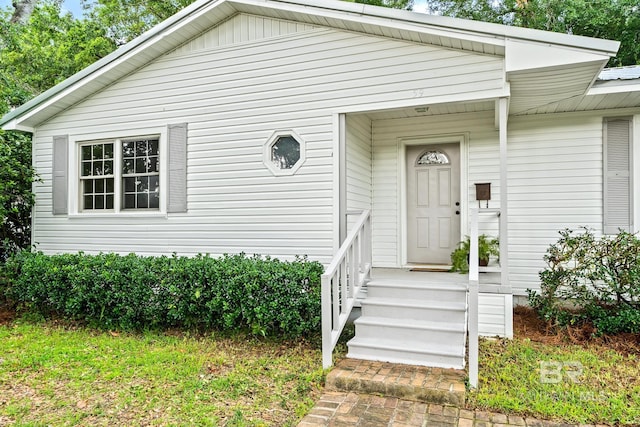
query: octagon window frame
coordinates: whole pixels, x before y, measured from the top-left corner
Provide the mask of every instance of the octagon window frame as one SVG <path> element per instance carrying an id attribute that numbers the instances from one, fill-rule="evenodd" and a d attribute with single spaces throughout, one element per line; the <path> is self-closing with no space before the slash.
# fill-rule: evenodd
<path id="1" fill-rule="evenodd" d="M 273 175 L 278 176 L 287 176 L 294 175 L 306 160 L 306 145 L 305 140 L 298 135 L 295 131 L 288 129 L 290 130 L 278 130 L 273 133 L 264 144 L 263 157 L 263 162 Z M 289 169 L 281 169 L 272 159 L 272 147 L 278 142 L 280 138 L 285 138 L 287 137 L 292 138 L 297 141 L 300 147 L 300 157 L 296 163 Z"/>

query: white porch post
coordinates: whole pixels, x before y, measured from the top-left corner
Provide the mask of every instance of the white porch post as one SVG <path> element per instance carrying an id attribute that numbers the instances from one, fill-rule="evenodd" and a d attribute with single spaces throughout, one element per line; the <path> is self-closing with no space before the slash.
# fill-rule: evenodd
<path id="1" fill-rule="evenodd" d="M 499 220 L 500 226 L 500 233 L 499 237 L 500 249 L 501 287 L 509 289 L 509 269 L 508 246 L 508 185 L 507 181 L 508 169 L 507 144 L 508 99 L 503 97 L 498 100 L 498 120 L 499 136 L 500 158 L 500 216 Z"/>
<path id="2" fill-rule="evenodd" d="M 347 201 L 346 164 L 347 160 L 346 149 L 346 141 L 347 137 L 346 132 L 346 114 L 339 114 L 338 123 L 339 121 L 339 143 L 338 158 L 339 169 L 338 173 L 339 199 L 339 206 L 338 210 L 339 214 L 339 241 L 338 246 L 342 245 L 348 232 L 347 227 Z"/>

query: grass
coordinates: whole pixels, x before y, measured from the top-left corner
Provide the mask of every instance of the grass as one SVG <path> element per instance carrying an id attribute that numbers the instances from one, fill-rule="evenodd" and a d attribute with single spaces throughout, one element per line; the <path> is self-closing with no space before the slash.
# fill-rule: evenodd
<path id="1" fill-rule="evenodd" d="M 576 423 L 601 423 L 621 425 L 640 425 L 640 368 L 637 354 L 625 355 L 601 345 L 546 344 L 523 338 L 516 338 L 512 340 L 482 340 L 480 349 L 479 390 L 468 395 L 468 406 L 511 414 L 517 414 Z"/>
<path id="2" fill-rule="evenodd" d="M 247 426 L 294 425 L 309 410 L 319 393 L 323 378 L 320 350 L 306 342 L 280 342 L 260 340 L 250 337 L 191 336 L 183 334 L 146 333 L 141 335 L 103 332 L 82 328 L 72 328 L 43 323 L 16 321 L 0 327 L 0 425 L 33 426 L 57 425 L 114 426 L 144 425 Z"/>

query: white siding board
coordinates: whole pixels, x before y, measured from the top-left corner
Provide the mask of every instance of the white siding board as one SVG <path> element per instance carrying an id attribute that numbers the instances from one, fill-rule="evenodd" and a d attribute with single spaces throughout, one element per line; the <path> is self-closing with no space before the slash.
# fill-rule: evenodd
<path id="1" fill-rule="evenodd" d="M 483 293 L 481 292 L 478 297 L 478 331 L 480 335 L 487 336 L 493 336 L 510 337 L 512 334 L 512 315 L 510 315 L 512 308 L 512 295 Z"/>
<path id="2" fill-rule="evenodd" d="M 415 87 L 423 88 L 426 102 L 439 96 L 503 90 L 502 59 L 352 33 L 268 20 L 238 15 L 227 23 L 227 30 L 218 29 L 218 46 L 210 44 L 213 31 L 131 74 L 52 119 L 38 130 L 36 146 L 36 168 L 46 183 L 37 185 L 35 240 L 44 252 L 97 251 L 138 252 L 143 254 L 208 252 L 214 254 L 242 251 L 289 258 L 302 253 L 326 263 L 331 259 L 333 244 L 333 112 L 355 105 L 404 100 L 414 103 Z M 139 135 L 142 129 L 158 128 L 177 122 L 188 122 L 187 185 L 188 212 L 157 217 L 75 216 L 55 219 L 51 214 L 51 136 L 64 132 L 81 139 L 96 134 Z M 349 203 L 353 208 L 371 206 L 372 174 L 371 127 L 363 116 L 355 121 L 350 142 Z M 294 176 L 274 177 L 262 163 L 263 146 L 273 130 L 294 129 L 306 142 L 306 161 Z M 383 208 L 381 218 L 388 217 Z"/>

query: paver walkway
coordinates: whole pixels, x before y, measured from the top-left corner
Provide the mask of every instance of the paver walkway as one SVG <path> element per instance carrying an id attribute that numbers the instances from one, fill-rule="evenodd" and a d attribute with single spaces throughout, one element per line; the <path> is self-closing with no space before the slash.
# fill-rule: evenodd
<path id="1" fill-rule="evenodd" d="M 481 411 L 472 411 L 464 409 L 464 373 L 460 371 L 348 359 L 342 359 L 327 376 L 326 391 L 307 416 L 299 423 L 297 427 L 316 427 L 320 426 L 341 427 L 404 427 L 441 426 L 454 427 L 496 427 L 515 426 L 538 427 L 564 427 L 579 426 L 575 424 L 566 424 Z"/>
<path id="2" fill-rule="evenodd" d="M 420 427 L 424 426 L 433 427 L 504 427 L 508 426 L 545 427 L 566 427 L 579 426 L 575 424 L 566 424 L 481 411 L 471 411 L 452 406 L 446 406 L 435 404 L 430 404 L 394 398 L 369 395 L 350 392 L 330 392 L 325 393 L 306 417 L 299 423 L 297 427 L 316 427 L 320 426 L 341 427 Z M 580 427 L 594 426 L 589 424 Z"/>

